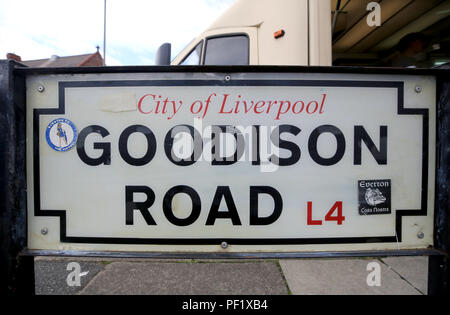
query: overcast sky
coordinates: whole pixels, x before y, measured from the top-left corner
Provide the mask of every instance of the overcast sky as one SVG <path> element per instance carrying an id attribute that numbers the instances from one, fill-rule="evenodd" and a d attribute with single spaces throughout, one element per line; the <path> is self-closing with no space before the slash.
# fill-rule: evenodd
<path id="1" fill-rule="evenodd" d="M 106 61 L 107 65 L 150 65 L 154 63 L 156 49 L 166 41 L 172 43 L 172 58 L 237 0 L 107 0 Z M 0 59 L 5 59 L 8 51 L 21 56 L 23 60 L 27 60 L 48 58 L 52 55 L 64 56 L 91 53 L 96 51 L 96 45 L 100 46 L 100 51 L 103 55 L 103 16 L 104 0 L 0 0 Z"/>

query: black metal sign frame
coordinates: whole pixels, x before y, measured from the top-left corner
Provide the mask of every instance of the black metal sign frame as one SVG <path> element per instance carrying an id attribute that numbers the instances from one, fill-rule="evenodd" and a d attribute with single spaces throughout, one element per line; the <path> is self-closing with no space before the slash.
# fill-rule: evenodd
<path id="1" fill-rule="evenodd" d="M 356 257 L 414 255 L 429 255 L 429 294 L 449 294 L 449 269 L 448 252 L 449 248 L 450 172 L 449 168 L 450 156 L 450 79 L 450 70 L 334 67 L 295 67 L 273 66 L 196 66 L 106 67 L 78 68 L 27 68 L 20 64 L 12 61 L 0 61 L 0 157 L 0 252 L 0 292 L 8 294 L 32 294 L 34 290 L 34 269 L 33 256 L 39 255 L 93 256 L 116 257 L 179 258 L 180 254 L 158 253 L 61 252 L 53 251 L 31 251 L 27 249 L 26 162 L 25 138 L 26 124 L 25 80 L 27 75 L 40 74 L 72 74 L 105 73 L 207 72 L 229 74 L 242 72 L 259 73 L 346 73 L 416 75 L 430 75 L 437 78 L 437 133 L 435 211 L 434 234 L 434 247 L 427 250 L 384 251 L 308 253 L 275 253 L 253 254 L 249 253 L 203 254 L 198 253 L 182 254 L 183 258 L 292 258 L 315 257 L 336 257 L 351 256 Z M 403 89 L 399 89 L 398 113 L 407 114 L 424 115 L 423 124 L 427 123 L 428 113 L 406 113 L 402 106 Z M 421 213 L 426 207 L 423 195 Z M 402 216 L 397 216 L 397 228 L 400 220 Z M 423 137 L 428 138 L 425 132 L 429 128 L 425 128 Z M 422 191 L 428 187 L 426 181 Z M 49 211 L 51 215 L 55 215 L 55 211 Z"/>

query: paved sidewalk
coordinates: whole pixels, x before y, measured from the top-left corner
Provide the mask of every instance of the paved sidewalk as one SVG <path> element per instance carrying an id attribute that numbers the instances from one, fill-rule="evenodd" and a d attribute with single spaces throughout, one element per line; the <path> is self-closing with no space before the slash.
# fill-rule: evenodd
<path id="1" fill-rule="evenodd" d="M 428 258 L 420 257 L 390 257 L 392 258 L 372 259 L 336 259 L 286 260 L 280 262 L 285 277 L 292 293 L 304 295 L 308 294 L 323 295 L 401 295 L 419 295 L 426 294 L 427 290 L 428 266 Z M 367 279 L 373 269 L 367 270 L 368 264 L 374 262 L 380 266 L 380 286 L 368 286 Z"/>
<path id="2" fill-rule="evenodd" d="M 306 295 L 311 294 L 404 295 L 420 295 L 427 293 L 428 257 L 397 257 L 366 259 L 312 259 L 290 260 L 237 260 L 223 261 L 173 260 L 145 260 L 90 258 L 70 258 L 36 257 L 35 262 L 36 284 L 36 294 L 132 294 L 219 295 L 281 295 L 292 294 Z M 368 286 L 366 281 L 371 270 L 367 271 L 367 265 L 372 262 L 378 263 L 380 270 L 380 286 Z M 80 286 L 69 286 L 67 280 L 74 280 L 73 269 L 67 268 L 70 261 L 79 263 L 81 272 L 88 273 L 80 277 Z"/>

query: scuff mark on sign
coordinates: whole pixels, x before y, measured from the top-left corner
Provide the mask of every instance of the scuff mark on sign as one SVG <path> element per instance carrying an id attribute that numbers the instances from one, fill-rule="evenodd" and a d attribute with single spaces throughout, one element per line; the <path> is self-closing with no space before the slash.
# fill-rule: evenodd
<path id="1" fill-rule="evenodd" d="M 131 111 L 137 111 L 137 102 L 135 93 L 127 93 L 123 91 L 123 92 L 116 94 L 108 94 L 101 98 L 99 104 L 100 110 L 104 112 L 110 112 L 117 113 Z"/>

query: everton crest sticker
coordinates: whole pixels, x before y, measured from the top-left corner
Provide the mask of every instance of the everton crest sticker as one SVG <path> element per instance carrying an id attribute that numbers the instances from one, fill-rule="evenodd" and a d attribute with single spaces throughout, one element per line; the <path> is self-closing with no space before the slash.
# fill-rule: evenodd
<path id="1" fill-rule="evenodd" d="M 359 214 L 362 215 L 391 214 L 391 180 L 387 179 L 388 180 L 362 180 L 358 181 Z"/>
<path id="2" fill-rule="evenodd" d="M 74 124 L 70 120 L 63 118 L 59 118 L 52 121 L 48 126 L 46 130 L 46 140 L 50 147 L 56 151 L 63 152 L 70 150 L 76 143 L 78 135 L 77 130 Z"/>

